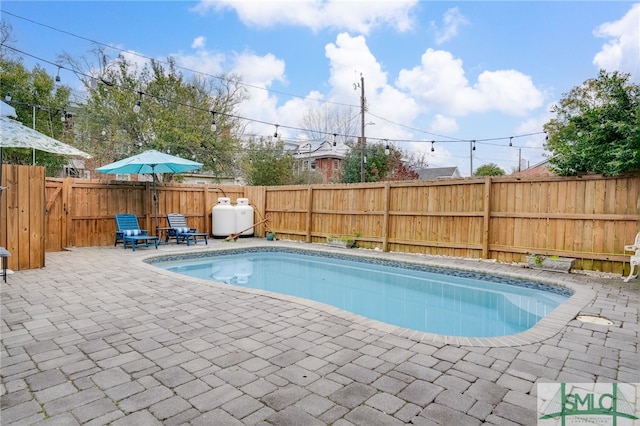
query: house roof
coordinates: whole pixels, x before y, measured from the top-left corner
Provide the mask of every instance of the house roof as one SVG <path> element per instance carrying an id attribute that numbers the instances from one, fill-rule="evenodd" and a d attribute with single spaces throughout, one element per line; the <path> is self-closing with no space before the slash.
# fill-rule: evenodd
<path id="1" fill-rule="evenodd" d="M 548 169 L 549 163 L 548 159 L 521 171 L 512 173 L 512 176 L 533 176 L 537 175 L 542 176 L 553 176 L 556 174 Z"/>
<path id="2" fill-rule="evenodd" d="M 447 178 L 462 177 L 457 167 L 447 167 L 433 168 L 429 168 L 423 168 L 415 170 L 418 172 L 420 180 L 433 180 L 443 178 Z"/>
<path id="3" fill-rule="evenodd" d="M 339 142 L 334 146 L 330 141 L 310 141 L 306 142 L 302 142 L 295 146 L 292 150 L 295 158 L 302 159 L 309 159 L 314 160 L 324 158 L 344 159 L 349 151 L 349 148 L 346 144 Z"/>

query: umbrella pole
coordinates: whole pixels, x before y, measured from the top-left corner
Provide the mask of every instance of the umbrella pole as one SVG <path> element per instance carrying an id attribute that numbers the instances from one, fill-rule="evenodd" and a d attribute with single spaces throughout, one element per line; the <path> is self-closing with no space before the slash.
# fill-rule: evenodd
<path id="1" fill-rule="evenodd" d="M 156 179 L 155 170 L 154 172 L 155 165 L 152 165 L 152 169 L 153 191 L 154 212 L 155 218 L 155 235 L 158 236 L 159 229 L 158 220 L 158 199 L 156 189 Z"/>

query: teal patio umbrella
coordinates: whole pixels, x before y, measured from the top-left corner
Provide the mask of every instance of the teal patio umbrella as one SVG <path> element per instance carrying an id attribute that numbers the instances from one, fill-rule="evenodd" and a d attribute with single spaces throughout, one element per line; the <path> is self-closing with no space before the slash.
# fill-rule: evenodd
<path id="1" fill-rule="evenodd" d="M 190 160 L 153 150 L 149 150 L 98 168 L 95 170 L 102 173 L 117 174 L 153 174 L 153 195 L 155 219 L 156 235 L 158 231 L 158 200 L 156 192 L 156 173 L 181 173 L 196 170 L 201 168 L 204 164 Z"/>

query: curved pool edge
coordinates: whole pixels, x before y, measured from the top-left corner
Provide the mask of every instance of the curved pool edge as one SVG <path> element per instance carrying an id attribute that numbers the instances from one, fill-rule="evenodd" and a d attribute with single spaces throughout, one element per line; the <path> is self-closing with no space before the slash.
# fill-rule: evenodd
<path id="1" fill-rule="evenodd" d="M 358 249 L 339 249 L 321 245 L 289 241 L 241 240 L 227 245 L 209 246 L 187 253 L 178 251 L 160 254 L 152 254 L 139 258 L 144 267 L 162 274 L 176 275 L 176 273 L 151 265 L 149 261 L 170 256 L 193 256 L 202 253 L 211 253 L 242 249 L 275 247 L 308 251 L 323 254 L 330 253 L 359 258 L 372 258 L 481 273 L 531 281 L 569 289 L 574 293 L 563 303 L 529 329 L 516 334 L 496 337 L 467 337 L 442 335 L 404 328 L 368 318 L 327 304 L 293 296 L 268 291 L 237 286 L 181 275 L 185 280 L 211 285 L 230 290 L 260 295 L 274 299 L 284 300 L 317 309 L 366 328 L 420 342 L 434 344 L 481 347 L 515 347 L 539 342 L 552 337 L 566 327 L 595 296 L 595 291 L 587 287 L 586 276 L 574 274 L 562 274 L 525 268 L 521 265 L 505 264 L 492 261 L 466 259 Z"/>

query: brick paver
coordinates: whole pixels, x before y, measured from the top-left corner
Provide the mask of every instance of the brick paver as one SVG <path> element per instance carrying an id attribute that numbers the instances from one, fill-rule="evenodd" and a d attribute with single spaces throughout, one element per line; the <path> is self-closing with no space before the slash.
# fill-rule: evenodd
<path id="1" fill-rule="evenodd" d="M 491 340 L 447 338 L 392 327 L 312 302 L 178 276 L 141 262 L 149 256 L 266 245 L 264 240 L 242 239 L 230 245 L 213 240 L 208 246 L 162 245 L 157 251 L 142 248 L 134 252 L 112 247 L 80 248 L 58 253 L 46 253 L 46 268 L 15 272 L 1 285 L 1 424 L 209 425 L 214 424 L 308 425 L 481 424 L 536 424 L 536 383 L 564 381 L 640 382 L 639 337 L 640 281 L 624 284 L 621 277 L 602 274 L 556 274 L 525 269 L 515 265 L 384 253 L 384 257 L 554 281 L 578 289 L 582 298 L 527 334 Z M 574 319 L 579 313 L 604 316 L 615 322 L 611 326 L 583 323 Z M 327 249 L 323 246 L 278 241 L 270 245 Z M 380 255 L 362 250 L 350 250 L 349 254 Z"/>

